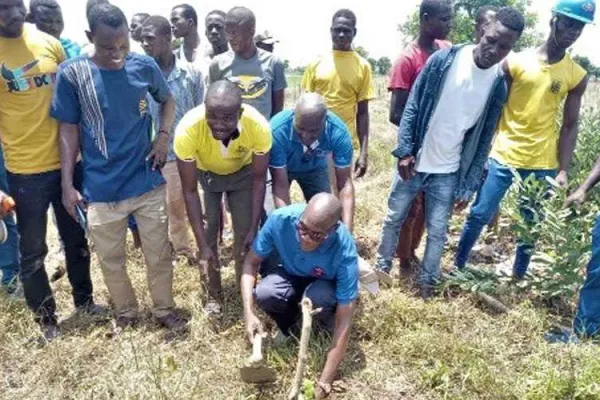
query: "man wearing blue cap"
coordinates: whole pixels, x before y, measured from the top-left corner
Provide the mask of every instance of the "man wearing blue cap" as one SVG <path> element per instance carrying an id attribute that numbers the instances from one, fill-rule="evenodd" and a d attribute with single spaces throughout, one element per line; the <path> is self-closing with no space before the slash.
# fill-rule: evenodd
<path id="1" fill-rule="evenodd" d="M 508 101 L 503 110 L 496 134 L 496 138 L 489 160 L 489 173 L 479 192 L 463 230 L 457 252 L 455 263 L 459 269 L 465 267 L 470 252 L 485 225 L 489 223 L 497 211 L 500 203 L 513 181 L 513 169 L 524 179 L 531 175 L 541 180 L 552 176 L 561 187 L 568 187 L 568 172 L 577 138 L 577 128 L 582 98 L 587 86 L 588 78 L 585 70 L 575 62 L 567 51 L 580 36 L 586 24 L 594 22 L 595 0 L 559 0 L 553 10 L 550 36 L 541 46 L 508 57 L 504 65 L 504 69 L 511 87 Z M 534 247 L 519 240 L 512 275 L 517 279 L 522 279 L 526 274 Z M 556 118 L 564 101 L 562 126 L 559 133 L 556 129 Z M 534 221 L 530 205 L 523 208 L 522 213 L 527 220 Z"/>

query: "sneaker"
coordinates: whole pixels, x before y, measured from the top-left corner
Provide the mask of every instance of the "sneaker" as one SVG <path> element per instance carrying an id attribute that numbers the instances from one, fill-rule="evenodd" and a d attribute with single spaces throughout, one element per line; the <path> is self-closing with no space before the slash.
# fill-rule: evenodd
<path id="1" fill-rule="evenodd" d="M 553 344 L 561 343 L 566 344 L 579 344 L 580 341 L 576 334 L 570 329 L 564 329 L 547 332 L 544 336 L 544 338 L 548 343 Z"/>
<path id="2" fill-rule="evenodd" d="M 60 330 L 57 324 L 55 323 L 42 324 L 41 329 L 44 339 L 46 342 L 50 342 L 56 339 L 60 336 Z"/>
<path id="3" fill-rule="evenodd" d="M 204 308 L 204 312 L 207 317 L 219 317 L 222 313 L 220 304 L 215 300 L 213 299 L 209 299 Z"/>
<path id="4" fill-rule="evenodd" d="M 428 301 L 435 297 L 436 291 L 435 293 L 435 288 L 431 286 L 421 286 L 419 289 L 419 294 L 421 298 L 425 301 Z"/>
<path id="5" fill-rule="evenodd" d="M 163 317 L 157 318 L 157 320 L 162 326 L 171 331 L 178 332 L 182 332 L 188 330 L 188 322 L 174 313 L 171 313 Z"/>

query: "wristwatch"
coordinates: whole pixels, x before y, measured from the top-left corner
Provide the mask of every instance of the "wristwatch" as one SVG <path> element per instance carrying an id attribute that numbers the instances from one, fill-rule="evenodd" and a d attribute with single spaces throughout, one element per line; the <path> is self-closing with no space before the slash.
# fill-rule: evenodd
<path id="1" fill-rule="evenodd" d="M 317 384 L 318 387 L 323 390 L 324 393 L 328 396 L 329 396 L 332 390 L 332 385 L 319 381 Z"/>

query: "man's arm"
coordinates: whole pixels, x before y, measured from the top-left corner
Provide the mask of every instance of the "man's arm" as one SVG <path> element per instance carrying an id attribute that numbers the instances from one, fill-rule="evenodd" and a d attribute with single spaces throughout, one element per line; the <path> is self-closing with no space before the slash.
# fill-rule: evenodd
<path id="1" fill-rule="evenodd" d="M 578 131 L 577 130 L 582 98 L 587 87 L 588 77 L 586 76 L 573 90 L 568 93 L 564 106 L 563 121 L 560 133 L 559 144 L 559 172 L 556 181 L 563 187 L 568 186 L 568 170 L 572 160 L 573 153 L 576 143 Z"/>
<path id="2" fill-rule="evenodd" d="M 355 309 L 355 302 L 350 302 L 352 303 L 342 305 L 338 304 L 335 316 L 335 327 L 331 346 L 328 353 L 325 365 L 320 377 L 319 382 L 329 385 L 333 382 L 338 369 L 345 356 L 349 340 L 350 330 Z"/>
<path id="3" fill-rule="evenodd" d="M 254 301 L 253 290 L 255 286 L 257 273 L 259 267 L 263 260 L 252 250 L 250 250 L 245 258 L 241 280 L 241 292 L 243 303 L 243 313 L 246 326 L 246 333 L 250 342 L 252 342 L 253 338 L 256 333 L 262 333 L 262 325 L 259 320 L 254 311 Z"/>
<path id="4" fill-rule="evenodd" d="M 398 89 L 394 89 L 391 93 L 390 109 L 389 114 L 389 121 L 396 126 L 399 126 L 410 92 L 409 90 Z"/>
<path id="5" fill-rule="evenodd" d="M 283 110 L 284 105 L 285 93 L 285 89 L 284 89 L 273 92 L 272 101 L 272 110 L 271 117 L 275 116 L 277 114 Z"/>
<path id="6" fill-rule="evenodd" d="M 355 174 L 356 178 L 362 177 L 366 174 L 368 165 L 368 155 L 369 133 L 369 100 L 358 102 L 357 115 L 357 133 L 360 145 L 360 153 L 355 168 Z"/>
<path id="7" fill-rule="evenodd" d="M 74 205 L 83 203 L 82 195 L 75 188 L 73 183 L 75 166 L 77 162 L 77 157 L 79 153 L 80 138 L 79 137 L 79 126 L 76 124 L 60 123 L 59 129 L 60 143 L 61 175 L 61 180 L 63 204 L 67 212 L 77 221 L 78 215 Z"/>
<path id="8" fill-rule="evenodd" d="M 196 163 L 193 161 L 184 161 L 178 158 L 177 164 L 182 186 L 183 193 L 188 219 L 192 228 L 199 251 L 201 259 L 207 261 L 211 261 L 216 257 L 208 247 L 206 240 L 202 217 L 203 213 L 201 204 L 197 188 L 196 171 Z"/>
<path id="9" fill-rule="evenodd" d="M 335 170 L 337 185 L 340 200 L 342 204 L 342 220 L 351 232 L 353 230 L 353 226 L 355 203 L 355 195 L 353 183 L 351 176 L 351 168 L 337 168 L 336 166 Z"/>
<path id="10" fill-rule="evenodd" d="M 580 206 L 585 202 L 587 193 L 600 181 L 600 156 L 596 162 L 589 175 L 586 179 L 574 193 L 569 196 L 565 202 L 564 206 L 567 207 L 573 204 Z"/>
<path id="11" fill-rule="evenodd" d="M 274 168 L 270 168 L 272 178 L 273 194 L 275 208 L 279 208 L 284 207 L 291 204 L 290 195 L 290 187 L 288 178 L 287 167 L 279 168 Z"/>
<path id="12" fill-rule="evenodd" d="M 252 194 L 251 217 L 252 221 L 249 233 L 245 240 L 244 245 L 245 249 L 248 250 L 252 244 L 258 230 L 263 211 L 266 188 L 266 173 L 268 168 L 270 151 L 265 154 L 254 154 L 252 162 L 252 177 L 253 181 L 252 186 Z"/>

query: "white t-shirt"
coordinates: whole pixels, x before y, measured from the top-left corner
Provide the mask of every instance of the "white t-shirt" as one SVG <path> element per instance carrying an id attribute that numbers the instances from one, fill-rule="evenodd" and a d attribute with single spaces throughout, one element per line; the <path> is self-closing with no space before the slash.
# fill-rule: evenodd
<path id="1" fill-rule="evenodd" d="M 459 169 L 463 142 L 466 132 L 476 124 L 486 105 L 494 82 L 500 68 L 499 64 L 485 70 L 481 69 L 475 64 L 473 56 L 474 44 L 462 48 L 458 53 L 448 73 L 436 107 L 429 122 L 429 127 L 424 138 L 422 147 L 417 157 L 416 170 L 422 173 L 454 173 Z"/>

